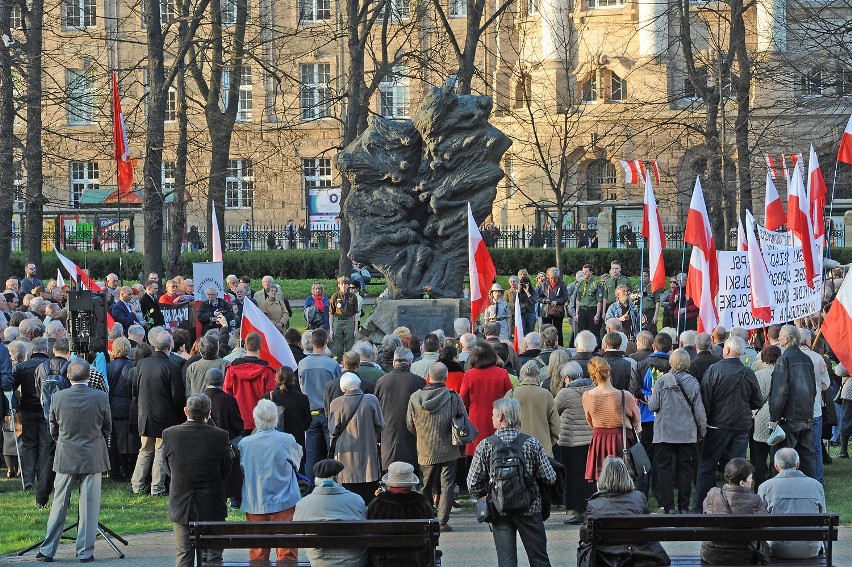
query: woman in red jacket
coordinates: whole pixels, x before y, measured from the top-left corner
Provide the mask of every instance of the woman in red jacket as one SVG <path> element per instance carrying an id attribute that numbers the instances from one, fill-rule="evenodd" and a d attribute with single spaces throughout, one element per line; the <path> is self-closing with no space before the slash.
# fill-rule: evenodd
<path id="1" fill-rule="evenodd" d="M 460 394 L 465 405 L 468 410 L 469 418 L 478 431 L 478 436 L 470 443 L 466 444 L 466 453 L 469 457 L 473 456 L 477 446 L 481 440 L 496 433 L 492 422 L 492 405 L 495 400 L 504 397 L 507 392 L 513 388 L 507 371 L 499 365 L 499 359 L 493 347 L 486 341 L 476 342 L 469 357 L 470 369 L 465 372 Z"/>

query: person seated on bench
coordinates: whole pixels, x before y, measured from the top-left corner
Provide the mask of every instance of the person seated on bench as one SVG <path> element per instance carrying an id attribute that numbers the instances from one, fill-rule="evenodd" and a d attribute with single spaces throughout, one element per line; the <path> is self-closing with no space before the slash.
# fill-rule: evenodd
<path id="1" fill-rule="evenodd" d="M 615 515 L 620 516 L 649 513 L 646 495 L 635 488 L 626 464 L 621 458 L 609 456 L 604 459 L 597 483 L 598 492 L 592 495 L 587 504 L 586 518 Z M 631 564 L 650 566 L 655 565 L 670 565 L 670 558 L 659 542 L 649 542 L 638 544 L 597 545 L 599 564 Z M 588 543 L 581 542 L 577 562 L 580 567 L 591 565 L 590 548 Z"/>
<path id="2" fill-rule="evenodd" d="M 724 471 L 725 485 L 721 489 L 717 487 L 710 489 L 703 503 L 703 513 L 708 514 L 757 514 L 766 513 L 766 507 L 760 497 L 751 491 L 754 468 L 745 458 L 734 458 L 726 464 Z M 739 565 L 766 563 L 765 542 L 723 542 L 703 541 L 701 547 L 701 560 L 706 563 L 713 564 Z"/>
<path id="3" fill-rule="evenodd" d="M 366 520 L 366 509 L 363 499 L 358 495 L 348 491 L 335 481 L 336 476 L 345 469 L 342 462 L 332 459 L 325 459 L 314 464 L 315 486 L 313 492 L 300 500 L 296 505 L 293 520 L 298 521 L 341 520 Z M 357 548 L 333 549 L 329 548 L 306 548 L 305 551 L 312 567 L 367 567 L 367 548 Z"/>
<path id="4" fill-rule="evenodd" d="M 432 504 L 426 496 L 414 490 L 420 484 L 420 480 L 414 473 L 414 468 L 411 464 L 397 461 L 389 464 L 388 472 L 382 478 L 382 483 L 387 487 L 387 491 L 379 493 L 367 508 L 367 519 L 374 520 L 434 519 L 436 514 Z M 432 567 L 431 549 L 421 550 L 377 548 L 369 550 L 372 567 L 393 567 L 404 565 L 411 567 Z"/>
<path id="5" fill-rule="evenodd" d="M 798 453 L 793 448 L 782 448 L 777 451 L 774 457 L 774 466 L 778 474 L 773 478 L 762 483 L 758 489 L 758 493 L 770 514 L 826 513 L 825 497 L 823 486 L 816 480 L 799 471 L 800 462 Z M 803 559 L 817 556 L 822 549 L 822 542 L 810 541 L 778 541 L 769 543 L 771 556 L 788 559 Z"/>

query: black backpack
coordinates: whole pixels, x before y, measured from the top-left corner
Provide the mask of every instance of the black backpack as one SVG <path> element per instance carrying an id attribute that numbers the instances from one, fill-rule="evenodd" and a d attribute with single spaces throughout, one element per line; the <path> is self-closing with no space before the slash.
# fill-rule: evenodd
<path id="1" fill-rule="evenodd" d="M 70 387 L 70 383 L 66 377 L 67 367 L 70 361 L 66 360 L 59 368 L 57 373 L 55 366 L 51 364 L 51 360 L 47 360 L 42 366 L 45 371 L 45 376 L 41 381 L 39 389 L 39 395 L 44 414 L 45 421 L 49 423 L 50 405 L 53 394 L 56 392 Z"/>
<path id="2" fill-rule="evenodd" d="M 506 515 L 516 515 L 528 512 L 534 501 L 535 495 L 533 484 L 526 476 L 523 451 L 523 445 L 530 436 L 520 433 L 511 443 L 505 443 L 496 435 L 492 435 L 488 439 L 492 447 L 490 459 L 490 486 L 489 495 L 491 503 L 499 514 Z"/>

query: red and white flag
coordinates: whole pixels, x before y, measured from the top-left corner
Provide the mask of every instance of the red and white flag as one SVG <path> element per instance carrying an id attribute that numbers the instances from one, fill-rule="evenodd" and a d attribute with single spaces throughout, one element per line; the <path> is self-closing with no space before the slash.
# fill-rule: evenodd
<path id="1" fill-rule="evenodd" d="M 787 165 L 785 156 L 781 153 L 782 174 L 783 173 L 785 181 L 786 181 L 789 186 L 790 181 L 789 172 Z"/>
<path id="2" fill-rule="evenodd" d="M 656 159 L 652 160 L 651 161 L 651 162 L 654 174 L 655 180 L 656 185 L 659 186 L 661 177 L 660 171 Z"/>
<path id="3" fill-rule="evenodd" d="M 57 268 L 57 274 L 56 285 L 60 287 L 61 288 L 65 286 L 65 282 L 61 274 L 61 270 Z"/>
<path id="4" fill-rule="evenodd" d="M 247 299 L 244 303 L 242 320 L 240 330 L 240 336 L 243 341 L 250 332 L 257 332 L 260 336 L 261 341 L 260 358 L 269 363 L 276 372 L 280 367 L 286 366 L 295 371 L 297 364 L 290 348 L 281 333 L 266 315 L 251 301 Z"/>
<path id="5" fill-rule="evenodd" d="M 847 369 L 852 367 L 852 351 L 849 347 L 852 336 L 852 286 L 849 275 L 847 274 L 821 326 L 822 335 L 831 347 L 834 353 Z"/>
<path id="6" fill-rule="evenodd" d="M 486 309 L 489 303 L 488 294 L 492 283 L 496 275 L 495 267 L 473 216 L 471 207 L 468 202 L 468 232 L 471 314 L 471 321 L 476 321 L 481 313 Z"/>
<path id="7" fill-rule="evenodd" d="M 516 353 L 520 354 L 520 344 L 524 337 L 523 334 L 523 325 L 520 302 L 518 295 L 521 291 L 519 290 L 515 297 L 514 320 L 514 331 L 513 346 Z"/>
<path id="8" fill-rule="evenodd" d="M 811 144 L 808 168 L 808 179 L 807 190 L 809 198 L 811 214 L 811 220 L 813 225 L 814 235 L 817 242 L 825 238 L 825 219 L 824 214 L 827 196 L 828 193 L 817 155 L 812 144 Z M 821 272 L 821 268 L 817 272 Z"/>
<path id="9" fill-rule="evenodd" d="M 211 201 L 211 205 L 212 221 L 211 244 L 212 262 L 223 262 L 223 254 L 220 234 L 218 222 L 218 218 L 216 212 L 215 202 Z"/>
<path id="10" fill-rule="evenodd" d="M 787 227 L 801 243 L 805 265 L 807 285 L 812 288 L 814 287 L 813 280 L 816 273 L 814 266 L 814 231 L 811 223 L 809 199 L 802 180 L 801 167 L 801 162 L 798 162 L 791 177 L 788 193 Z"/>
<path id="11" fill-rule="evenodd" d="M 764 226 L 769 230 L 774 231 L 783 226 L 786 221 L 786 215 L 784 211 L 782 202 L 773 181 L 773 176 L 767 173 L 766 183 L 765 206 L 765 213 Z"/>
<path id="12" fill-rule="evenodd" d="M 651 288 L 652 292 L 666 287 L 666 280 L 663 250 L 666 244 L 660 216 L 649 175 L 645 179 L 645 188 L 643 208 L 643 217 L 641 231 L 641 236 L 648 239 L 649 255 L 649 270 L 651 281 Z"/>
<path id="13" fill-rule="evenodd" d="M 126 194 L 131 191 L 133 183 L 133 174 L 134 160 L 130 159 L 130 154 L 125 124 L 120 102 L 118 87 L 117 73 L 113 71 L 112 80 L 114 157 L 117 165 L 117 186 L 120 195 Z"/>
<path id="14" fill-rule="evenodd" d="M 838 153 L 837 160 L 838 162 L 842 162 L 848 164 L 852 164 L 852 117 L 851 115 L 843 133 Z"/>
<path id="15" fill-rule="evenodd" d="M 765 157 L 768 169 L 769 175 L 770 173 L 772 179 L 777 179 L 777 174 L 776 167 L 772 156 L 767 154 Z"/>
<path id="16" fill-rule="evenodd" d="M 58 252 L 54 246 L 55 253 L 73 281 L 74 281 L 78 288 L 82 287 L 89 290 L 97 292 L 103 292 L 102 288 L 93 280 L 89 276 L 84 270 L 71 260 Z"/>
<path id="17" fill-rule="evenodd" d="M 749 268 L 749 273 L 751 281 L 751 297 L 752 313 L 754 317 L 763 321 L 768 324 L 772 321 L 773 292 L 768 267 L 755 235 L 755 219 L 750 211 L 746 209 L 746 233 Z"/>
<path id="18" fill-rule="evenodd" d="M 742 219 L 738 217 L 737 247 L 737 252 L 743 252 L 748 251 L 748 244 L 746 238 L 745 231 L 743 227 Z"/>
<path id="19" fill-rule="evenodd" d="M 715 302 L 719 284 L 718 265 L 715 242 L 712 232 L 701 185 L 697 177 L 689 211 L 684 238 L 686 242 L 693 245 L 686 285 L 686 295 L 694 301 L 699 308 L 698 332 L 709 332 L 718 325 L 718 317 Z"/>
<path id="20" fill-rule="evenodd" d="M 639 171 L 639 182 L 643 184 L 647 174 L 643 160 L 635 160 L 636 165 Z"/>
<path id="21" fill-rule="evenodd" d="M 638 184 L 640 181 L 640 171 L 636 161 L 632 160 L 618 160 L 623 169 L 625 174 L 625 184 Z"/>

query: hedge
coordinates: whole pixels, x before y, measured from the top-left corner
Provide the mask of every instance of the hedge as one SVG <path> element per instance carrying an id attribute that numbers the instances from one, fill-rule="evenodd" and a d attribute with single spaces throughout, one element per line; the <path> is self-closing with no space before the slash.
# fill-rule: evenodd
<path id="1" fill-rule="evenodd" d="M 335 250 L 275 250 L 261 251 L 227 252 L 224 257 L 224 271 L 256 279 L 268 274 L 278 278 L 303 279 L 333 279 L 337 271 L 339 252 Z M 640 268 L 640 251 L 636 249 L 607 249 L 571 248 L 562 251 L 563 274 L 576 273 L 587 263 L 592 264 L 597 274 L 608 271 L 610 262 L 617 259 L 621 262 L 623 273 L 638 276 Z M 122 279 L 137 280 L 143 276 L 144 256 L 138 253 L 77 252 L 69 251 L 63 253 L 83 268 L 88 268 L 96 279 L 101 279 L 108 273 L 117 273 Z M 513 274 L 523 267 L 534 273 L 555 265 L 555 249 L 525 248 L 492 248 L 490 251 L 498 274 Z M 182 254 L 178 267 L 179 274 L 188 275 L 192 274 L 192 262 L 209 261 L 209 254 L 196 252 Z M 666 274 L 673 275 L 681 271 L 682 250 L 664 250 Z M 46 278 L 53 278 L 60 263 L 54 253 L 43 253 L 43 273 Z M 843 264 L 852 262 L 852 248 L 832 248 L 831 257 Z M 13 252 L 11 259 L 12 274 L 23 275 L 24 256 L 22 252 Z M 689 256 L 688 250 L 683 262 L 688 266 Z"/>

